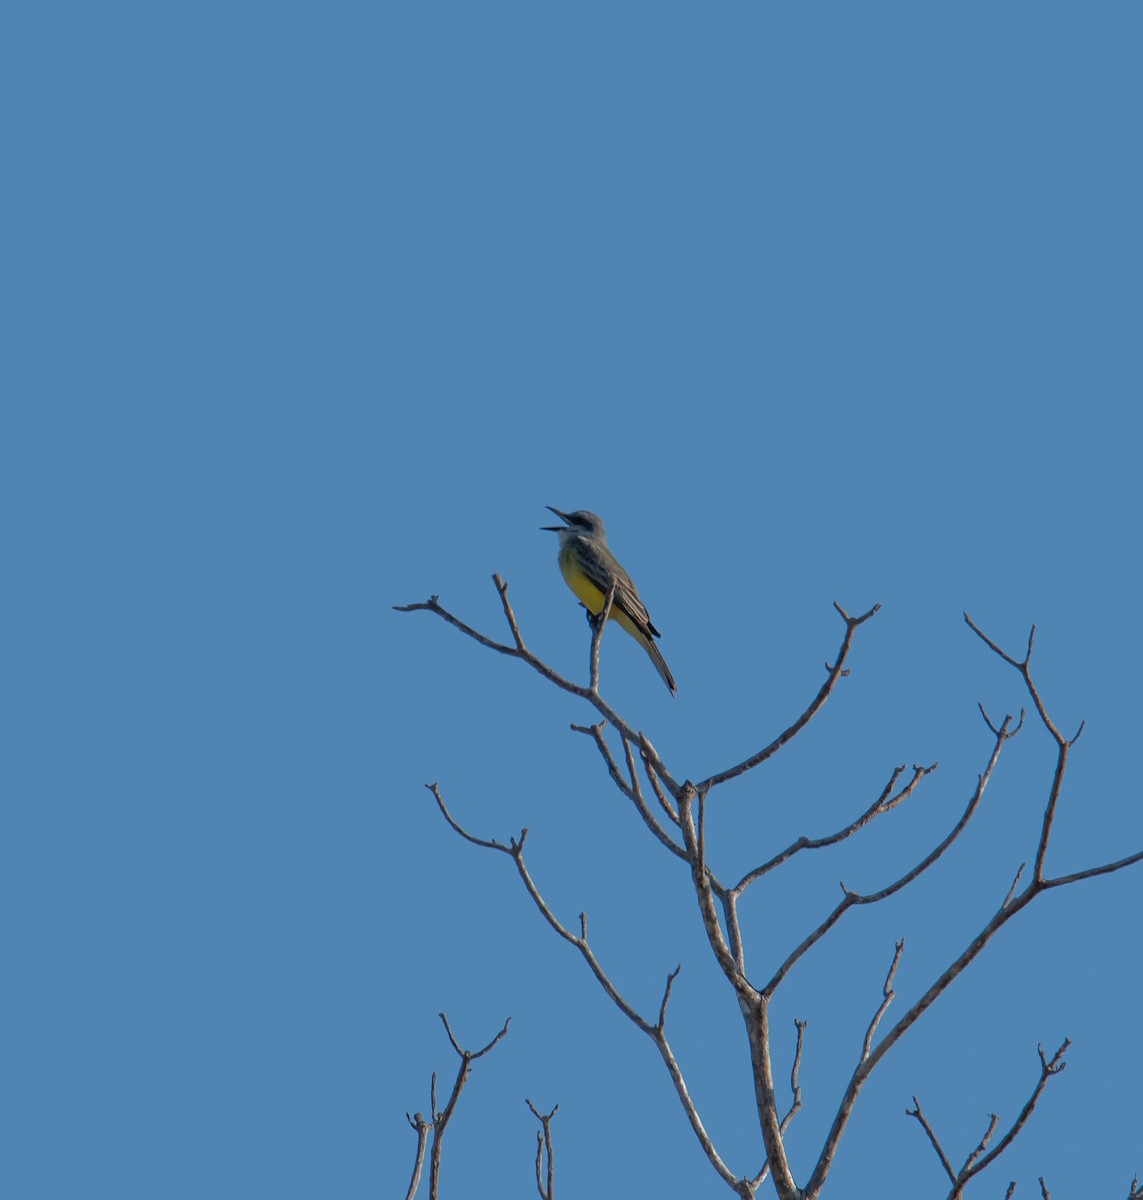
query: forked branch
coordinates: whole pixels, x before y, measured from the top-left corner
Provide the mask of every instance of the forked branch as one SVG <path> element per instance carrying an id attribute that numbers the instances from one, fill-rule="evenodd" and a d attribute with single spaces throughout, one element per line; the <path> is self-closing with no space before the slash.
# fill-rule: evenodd
<path id="1" fill-rule="evenodd" d="M 1010 729 L 1011 717 L 1007 716 L 994 733 L 994 744 L 986 765 L 962 815 L 944 839 L 913 867 L 893 883 L 875 892 L 863 894 L 852 891 L 842 884 L 843 898 L 829 915 L 802 942 L 786 959 L 763 990 L 765 995 L 771 996 L 796 962 L 837 924 L 843 915 L 852 908 L 877 903 L 901 891 L 941 858 L 962 833 L 977 811 L 1004 744 L 1019 732 L 1020 725 Z"/>
<path id="2" fill-rule="evenodd" d="M 542 1200 L 554 1200 L 554 1167 L 553 1146 L 551 1134 L 551 1122 L 559 1108 L 558 1103 L 548 1114 L 543 1114 L 535 1108 L 530 1099 L 526 1099 L 527 1106 L 540 1123 L 541 1129 L 537 1133 L 537 1145 L 535 1167 L 537 1189 Z M 544 1167 L 546 1157 L 546 1172 Z"/>
<path id="3" fill-rule="evenodd" d="M 588 687 L 578 685 L 563 677 L 528 649 L 520 631 L 518 622 L 508 598 L 508 585 L 498 573 L 492 576 L 513 640 L 513 646 L 501 643 L 479 632 L 456 617 L 441 605 L 436 594 L 424 602 L 394 606 L 395 611 L 404 612 L 426 611 L 435 614 L 462 633 L 495 652 L 524 662 L 560 689 L 588 701 L 621 735 L 639 747 L 653 769 L 672 795 L 676 795 L 678 786 L 650 742 L 615 712 L 598 692 L 598 671 L 599 641 L 602 635 L 603 623 L 594 619 Z"/>
<path id="4" fill-rule="evenodd" d="M 991 1113 L 988 1127 L 977 1146 L 968 1154 L 959 1170 L 954 1170 L 931 1124 L 922 1111 L 916 1096 L 913 1097 L 914 1108 L 906 1110 L 907 1115 L 916 1119 L 926 1134 L 952 1186 L 946 1200 L 960 1200 L 968 1183 L 990 1165 L 1009 1147 L 1025 1126 L 1049 1080 L 1067 1067 L 1064 1057 L 1071 1040 L 1065 1039 L 1051 1059 L 1047 1058 L 1041 1045 L 1037 1047 L 1040 1060 L 1040 1076 L 1032 1093 L 1008 1131 L 992 1149 L 987 1150 L 1001 1118 Z M 1012 1195 L 1015 1185 L 1010 1183 L 1008 1195 Z"/>
<path id="5" fill-rule="evenodd" d="M 443 1110 L 439 1110 L 437 1105 L 436 1074 L 431 1075 L 430 1104 L 431 1120 L 427 1121 L 419 1111 L 412 1116 L 406 1113 L 407 1120 L 418 1136 L 418 1145 L 413 1172 L 406 1198 L 412 1200 L 418 1190 L 427 1142 L 431 1132 L 432 1142 L 430 1153 L 429 1200 L 439 1200 L 439 1178 L 444 1135 L 470 1075 L 473 1063 L 489 1052 L 506 1036 L 511 1018 L 507 1018 L 501 1030 L 482 1049 L 475 1051 L 463 1049 L 458 1043 L 450 1027 L 446 1014 L 442 1012 L 440 1016 L 450 1043 L 461 1061 L 451 1094 Z"/>
<path id="6" fill-rule="evenodd" d="M 841 842 L 860 830 L 877 817 L 892 810 L 911 796 L 918 784 L 937 769 L 938 764 L 934 762 L 930 767 L 913 766 L 913 775 L 901 789 L 894 794 L 893 789 L 905 769 L 904 765 L 895 768 L 883 791 L 869 808 L 848 825 L 832 834 L 818 838 L 800 837 L 784 850 L 745 875 L 731 891 L 737 896 L 758 879 L 780 866 L 803 850 L 825 848 Z"/>
<path id="7" fill-rule="evenodd" d="M 580 913 L 580 934 L 576 934 L 563 925 L 550 908 L 531 876 L 524 859 L 524 847 L 528 832 L 526 828 L 522 830 L 519 839 L 512 838 L 507 845 L 497 841 L 479 838 L 465 830 L 451 815 L 436 784 L 426 784 L 445 820 L 466 841 L 486 849 L 498 851 L 511 858 L 524 887 L 546 922 L 562 939 L 577 949 L 600 986 L 620 1011 L 654 1043 L 667 1069 L 688 1120 L 708 1160 L 723 1180 L 742 1195 L 743 1181 L 739 1180 L 721 1159 L 689 1093 L 681 1070 L 666 1035 L 665 1028 L 666 1014 L 672 988 L 680 968 L 675 969 L 667 978 L 657 1020 L 653 1022 L 643 1017 L 619 991 L 603 968 L 588 941 L 586 913 Z"/>
<path id="8" fill-rule="evenodd" d="M 802 1098 L 799 1077 L 804 1041 L 804 1035 L 808 1021 L 795 1019 L 796 1033 L 796 1048 L 791 1070 L 790 1083 L 792 1096 L 791 1105 L 779 1124 L 779 1134 L 784 1137 L 794 1117 L 802 1107 Z M 765 1180 L 771 1170 L 768 1159 L 751 1183 L 755 1189 Z"/>

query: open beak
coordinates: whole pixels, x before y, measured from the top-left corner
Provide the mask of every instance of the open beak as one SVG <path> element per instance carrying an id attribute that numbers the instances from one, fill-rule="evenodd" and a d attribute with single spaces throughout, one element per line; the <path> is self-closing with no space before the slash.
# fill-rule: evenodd
<path id="1" fill-rule="evenodd" d="M 565 523 L 563 526 L 540 527 L 543 531 L 562 532 L 565 527 L 570 524 L 568 516 L 564 513 L 551 506 L 545 506 Z"/>

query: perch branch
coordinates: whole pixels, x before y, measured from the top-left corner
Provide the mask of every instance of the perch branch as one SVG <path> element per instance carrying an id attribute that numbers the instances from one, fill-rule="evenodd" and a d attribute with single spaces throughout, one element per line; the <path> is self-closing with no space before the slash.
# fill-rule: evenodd
<path id="1" fill-rule="evenodd" d="M 457 618 L 440 604 L 438 595 L 433 595 L 425 602 L 393 606 L 396 612 L 426 611 L 438 616 L 466 636 L 497 653 L 522 661 L 560 689 L 587 701 L 623 736 L 641 747 L 651 766 L 672 795 L 676 794 L 678 785 L 649 741 L 621 718 L 592 686 L 583 687 L 565 678 L 527 649 L 520 634 L 517 620 L 508 599 L 508 585 L 499 574 L 494 574 L 492 578 L 513 637 L 514 645 L 506 645 L 484 635 Z"/>

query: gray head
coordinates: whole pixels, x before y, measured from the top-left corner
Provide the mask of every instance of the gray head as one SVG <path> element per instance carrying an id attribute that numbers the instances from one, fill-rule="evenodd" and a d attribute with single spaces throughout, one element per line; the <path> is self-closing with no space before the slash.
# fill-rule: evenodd
<path id="1" fill-rule="evenodd" d="M 565 523 L 563 527 L 542 527 L 543 530 L 560 533 L 562 543 L 565 537 L 578 534 L 607 543 L 603 520 L 597 514 L 584 510 L 565 513 L 551 506 L 545 506 Z"/>

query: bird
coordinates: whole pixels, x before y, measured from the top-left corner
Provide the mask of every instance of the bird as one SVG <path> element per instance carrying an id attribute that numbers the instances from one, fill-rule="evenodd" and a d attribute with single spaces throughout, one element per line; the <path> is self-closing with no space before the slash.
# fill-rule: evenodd
<path id="1" fill-rule="evenodd" d="M 652 623 L 633 581 L 608 548 L 603 520 L 593 512 L 582 510 L 566 513 L 551 506 L 545 506 L 563 521 L 565 525 L 541 527 L 544 531 L 556 532 L 559 537 L 558 563 L 565 582 L 592 616 L 600 615 L 612 587 L 615 591 L 610 617 L 643 647 L 659 675 L 673 695 L 677 693 L 677 685 L 654 639 L 661 637 L 660 632 Z"/>

